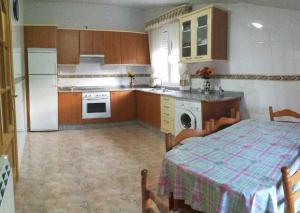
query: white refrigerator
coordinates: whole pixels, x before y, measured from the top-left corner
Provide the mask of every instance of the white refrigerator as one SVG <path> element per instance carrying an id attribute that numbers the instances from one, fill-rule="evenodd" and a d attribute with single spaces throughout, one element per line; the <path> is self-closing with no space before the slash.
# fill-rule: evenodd
<path id="1" fill-rule="evenodd" d="M 28 48 L 28 63 L 29 85 L 29 95 L 30 117 L 30 131 L 54 131 L 58 130 L 58 102 L 57 79 L 57 56 L 56 49 L 36 48 Z"/>

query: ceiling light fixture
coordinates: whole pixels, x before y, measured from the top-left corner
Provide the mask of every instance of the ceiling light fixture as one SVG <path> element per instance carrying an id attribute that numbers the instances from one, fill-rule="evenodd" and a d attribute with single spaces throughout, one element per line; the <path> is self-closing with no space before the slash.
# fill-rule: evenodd
<path id="1" fill-rule="evenodd" d="M 255 22 L 250 23 L 253 24 L 251 25 L 258 29 L 264 28 L 263 27 L 263 25 L 261 23 Z"/>

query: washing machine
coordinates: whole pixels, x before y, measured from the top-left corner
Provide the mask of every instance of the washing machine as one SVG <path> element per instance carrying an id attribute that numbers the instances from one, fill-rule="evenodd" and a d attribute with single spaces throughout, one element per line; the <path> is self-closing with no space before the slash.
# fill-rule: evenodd
<path id="1" fill-rule="evenodd" d="M 178 135 L 182 130 L 187 129 L 202 129 L 201 109 L 201 105 L 200 101 L 192 101 L 179 99 L 175 99 L 175 135 Z"/>

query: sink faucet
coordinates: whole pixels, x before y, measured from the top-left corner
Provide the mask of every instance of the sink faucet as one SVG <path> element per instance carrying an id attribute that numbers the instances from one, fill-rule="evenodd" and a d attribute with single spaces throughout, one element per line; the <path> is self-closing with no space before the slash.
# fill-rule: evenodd
<path id="1" fill-rule="evenodd" d="M 155 81 L 156 82 L 158 79 L 160 82 L 160 88 L 162 88 L 162 79 L 157 77 L 153 78 L 153 85 Z M 158 87 L 157 84 L 156 87 Z"/>

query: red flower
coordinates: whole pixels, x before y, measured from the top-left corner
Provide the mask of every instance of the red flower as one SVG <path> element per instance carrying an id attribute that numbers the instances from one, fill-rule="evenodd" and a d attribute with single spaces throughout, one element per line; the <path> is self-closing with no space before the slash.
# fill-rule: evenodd
<path id="1" fill-rule="evenodd" d="M 213 70 L 212 69 L 208 67 L 204 67 L 201 71 L 199 68 L 196 72 L 196 75 L 198 75 L 205 79 L 207 79 L 211 78 L 213 74 Z"/>

